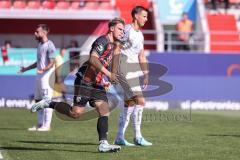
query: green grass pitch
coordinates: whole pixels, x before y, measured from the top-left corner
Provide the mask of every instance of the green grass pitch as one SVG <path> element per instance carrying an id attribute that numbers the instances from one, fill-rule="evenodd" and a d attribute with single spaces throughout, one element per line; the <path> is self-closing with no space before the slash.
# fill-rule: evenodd
<path id="1" fill-rule="evenodd" d="M 154 145 L 150 147 L 123 147 L 121 151 L 117 153 L 98 153 L 97 148 L 98 144 L 98 140 L 96 128 L 96 119 L 82 122 L 70 122 L 59 120 L 54 113 L 52 124 L 52 131 L 48 132 L 30 132 L 26 129 L 36 123 L 36 114 L 30 114 L 29 110 L 23 109 L 10 109 L 2 108 L 0 111 L 0 151 L 5 160 L 211 160 L 239 160 L 240 152 L 240 111 L 192 111 L 191 118 L 189 112 L 177 111 L 164 111 L 145 110 L 143 118 L 142 132 L 146 139 L 152 142 Z M 109 121 L 109 142 L 113 142 L 115 136 L 117 131 L 117 122 L 119 111 L 115 110 L 111 115 Z M 131 142 L 133 137 L 133 131 L 130 123 L 126 135 L 127 140 Z"/>

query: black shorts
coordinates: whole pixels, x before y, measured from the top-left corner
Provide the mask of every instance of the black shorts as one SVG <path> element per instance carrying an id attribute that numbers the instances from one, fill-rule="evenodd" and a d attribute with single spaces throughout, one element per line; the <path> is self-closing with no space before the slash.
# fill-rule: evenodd
<path id="1" fill-rule="evenodd" d="M 85 107 L 88 101 L 90 105 L 90 106 L 94 107 L 94 102 L 99 101 L 99 100 L 102 101 L 108 102 L 107 96 L 104 87 L 98 85 L 92 84 L 94 83 L 89 83 L 85 81 L 79 76 L 77 76 L 74 83 L 74 98 L 73 100 L 74 106 Z"/>

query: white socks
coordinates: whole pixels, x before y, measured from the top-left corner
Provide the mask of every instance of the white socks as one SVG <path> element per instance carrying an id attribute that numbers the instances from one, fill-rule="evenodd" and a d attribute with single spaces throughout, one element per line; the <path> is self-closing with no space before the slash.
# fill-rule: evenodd
<path id="1" fill-rule="evenodd" d="M 132 122 L 134 131 L 134 137 L 136 138 L 140 138 L 142 137 L 141 130 L 142 115 L 143 111 L 143 106 L 139 105 L 135 105 L 137 106 L 128 107 L 124 107 L 121 112 L 119 118 L 119 128 L 117 136 L 116 140 L 117 139 L 124 139 L 124 136 L 125 132 L 130 120 L 130 116 L 132 118 Z"/>
<path id="2" fill-rule="evenodd" d="M 38 126 L 36 127 L 40 128 L 38 127 L 43 127 L 44 123 L 44 110 L 40 110 L 37 112 L 38 116 Z"/>
<path id="3" fill-rule="evenodd" d="M 134 134 L 135 138 L 140 138 L 142 137 L 141 130 L 142 114 L 143 110 L 143 106 L 137 105 L 134 107 L 134 110 L 132 116 L 132 122 L 134 130 Z"/>
<path id="4" fill-rule="evenodd" d="M 121 113 L 120 112 L 119 121 L 119 127 L 118 132 L 117 139 L 124 139 L 124 136 L 125 132 L 130 120 L 130 117 L 134 110 L 134 107 L 126 107 L 124 106 Z"/>
<path id="5" fill-rule="evenodd" d="M 38 111 L 38 128 L 41 127 L 45 127 L 50 128 L 51 124 L 52 115 L 53 109 L 49 108 L 45 108 L 47 109 L 43 109 Z"/>
<path id="6" fill-rule="evenodd" d="M 51 127 L 51 123 L 53 110 L 52 108 L 45 108 L 44 111 L 44 127 L 50 128 Z"/>

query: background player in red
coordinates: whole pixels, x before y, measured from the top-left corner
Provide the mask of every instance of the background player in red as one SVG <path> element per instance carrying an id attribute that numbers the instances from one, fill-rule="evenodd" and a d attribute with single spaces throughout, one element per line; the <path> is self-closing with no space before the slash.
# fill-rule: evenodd
<path id="1" fill-rule="evenodd" d="M 31 109 L 32 113 L 45 108 L 53 108 L 61 113 L 73 118 L 78 118 L 84 113 L 87 102 L 93 107 L 95 107 L 99 115 L 97 125 L 97 129 L 99 137 L 99 147 L 98 149 L 100 152 L 117 151 L 121 149 L 121 147 L 116 145 L 110 145 L 107 140 L 108 126 L 108 118 L 110 111 L 108 101 L 102 80 L 105 75 L 112 82 L 117 82 L 117 75 L 110 72 L 111 62 L 115 52 L 119 53 L 120 51 L 119 47 L 121 46 L 118 42 L 123 36 L 123 32 L 125 23 L 121 18 L 116 18 L 111 20 L 108 25 L 109 29 L 107 34 L 99 37 L 95 40 L 93 44 L 90 52 L 90 56 L 89 60 L 82 65 L 77 72 L 75 81 L 74 86 L 74 102 L 73 107 L 66 103 L 62 102 L 54 102 L 48 99 L 44 99 L 41 101 L 33 105 Z"/>
<path id="2" fill-rule="evenodd" d="M 12 47 L 11 41 L 5 41 L 4 43 L 4 47 L 3 45 L 1 49 L 3 62 L 4 64 L 8 61 L 9 61 L 8 53 L 8 49 Z"/>

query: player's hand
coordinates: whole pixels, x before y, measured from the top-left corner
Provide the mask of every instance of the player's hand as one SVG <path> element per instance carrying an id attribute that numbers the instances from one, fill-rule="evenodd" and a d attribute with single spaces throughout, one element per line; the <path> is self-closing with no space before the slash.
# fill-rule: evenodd
<path id="1" fill-rule="evenodd" d="M 26 68 L 25 67 L 21 67 L 19 71 L 16 73 L 20 74 L 25 72 L 26 70 Z"/>
<path id="2" fill-rule="evenodd" d="M 146 74 L 144 75 L 143 84 L 143 89 L 146 89 L 148 85 L 149 81 L 149 77 L 148 74 Z"/>
<path id="3" fill-rule="evenodd" d="M 43 70 L 37 70 L 38 75 L 39 74 L 42 74 L 43 72 Z"/>
<path id="4" fill-rule="evenodd" d="M 114 83 L 119 83 L 119 81 L 117 75 L 118 74 L 112 73 L 111 72 L 110 81 L 111 83 L 116 84 Z"/>
<path id="5" fill-rule="evenodd" d="M 109 82 L 105 82 L 103 85 L 106 91 L 108 91 L 111 85 L 111 83 Z"/>
<path id="6" fill-rule="evenodd" d="M 45 72 L 42 70 L 37 70 L 38 75 L 39 74 L 43 74 Z"/>

